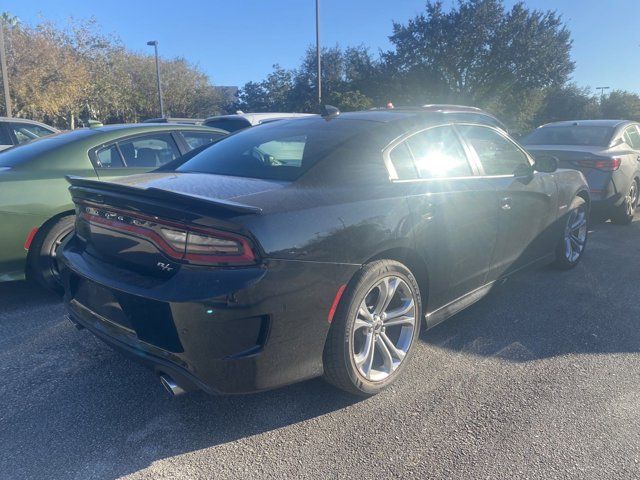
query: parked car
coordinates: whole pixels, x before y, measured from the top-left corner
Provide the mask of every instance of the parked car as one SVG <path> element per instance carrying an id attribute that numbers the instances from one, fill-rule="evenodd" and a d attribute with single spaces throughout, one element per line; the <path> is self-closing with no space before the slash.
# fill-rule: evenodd
<path id="1" fill-rule="evenodd" d="M 64 176 L 69 174 L 102 179 L 108 179 L 151 170 L 176 159 L 193 149 L 218 139 L 227 132 L 206 127 L 146 124 L 142 125 L 116 125 L 77 130 L 40 139 L 4 152 L 0 156 L 0 223 L 2 230 L 0 237 L 0 281 L 19 280 L 28 275 L 45 286 L 61 292 L 56 261 L 56 248 L 72 230 L 74 221 L 74 209 Z"/>
<path id="2" fill-rule="evenodd" d="M 56 129 L 40 122 L 18 118 L 0 117 L 0 151 L 18 145 L 25 143 L 38 138 L 54 134 L 60 132 Z"/>
<path id="3" fill-rule="evenodd" d="M 225 130 L 231 133 L 240 130 L 265 123 L 286 119 L 299 118 L 313 115 L 314 114 L 276 112 L 266 113 L 245 113 L 240 111 L 236 114 L 226 115 L 221 115 L 207 118 L 204 122 L 204 125 Z"/>
<path id="4" fill-rule="evenodd" d="M 164 385 L 174 394 L 197 387 L 211 393 L 243 393 L 272 388 L 324 374 L 326 380 L 351 393 L 371 396 L 392 383 L 408 364 L 423 321 L 430 328 L 483 297 L 500 280 L 527 267 L 553 262 L 562 269 L 574 268 L 585 252 L 590 195 L 581 172 L 559 169 L 553 156 L 534 160 L 500 128 L 418 109 L 357 112 L 274 122 L 230 135 L 198 154 L 171 172 L 145 174 L 107 182 L 70 177 L 70 190 L 78 213 L 75 233 L 63 247 L 61 259 L 66 301 L 71 319 L 111 345 L 154 367 Z"/>
<path id="5" fill-rule="evenodd" d="M 580 170 L 588 180 L 594 213 L 604 219 L 610 218 L 614 223 L 625 224 L 631 223 L 638 201 L 638 194 L 640 187 L 640 125 L 635 122 L 615 120 L 582 120 L 551 123 L 540 127 L 521 140 L 533 155 L 541 153 L 553 155 L 559 159 L 560 166 Z"/>

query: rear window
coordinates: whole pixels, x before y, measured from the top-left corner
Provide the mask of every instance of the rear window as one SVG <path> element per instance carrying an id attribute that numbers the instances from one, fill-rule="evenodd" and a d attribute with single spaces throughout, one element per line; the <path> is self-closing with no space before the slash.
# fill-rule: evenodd
<path id="1" fill-rule="evenodd" d="M 614 133 L 614 127 L 598 126 L 572 125 L 570 126 L 552 126 L 539 128 L 521 140 L 524 145 L 569 145 L 592 146 L 608 146 Z"/>
<path id="2" fill-rule="evenodd" d="M 270 123 L 239 132 L 217 142 L 177 168 L 177 172 L 192 172 L 278 180 L 295 180 L 319 161 L 364 130 L 373 128 L 378 124 L 374 122 L 334 119 L 329 121 L 315 118 L 300 120 L 282 121 Z"/>
<path id="3" fill-rule="evenodd" d="M 204 125 L 214 128 L 219 128 L 231 133 L 251 126 L 251 123 L 247 120 L 241 117 L 236 118 L 223 118 L 213 119 L 205 121 Z"/>

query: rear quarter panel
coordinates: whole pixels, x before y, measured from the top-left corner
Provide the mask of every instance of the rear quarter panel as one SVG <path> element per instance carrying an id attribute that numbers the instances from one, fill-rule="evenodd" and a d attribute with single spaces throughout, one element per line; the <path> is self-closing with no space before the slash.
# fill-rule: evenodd
<path id="1" fill-rule="evenodd" d="M 63 171 L 47 169 L 41 170 L 31 170 L 23 168 L 1 173 L 0 178 L 0 280 L 11 280 L 23 278 L 27 253 L 24 248 L 25 241 L 30 231 L 35 227 L 40 227 L 48 220 L 57 215 L 74 209 L 64 175 L 74 175 L 96 177 L 87 157 L 85 167 L 69 169 Z"/>

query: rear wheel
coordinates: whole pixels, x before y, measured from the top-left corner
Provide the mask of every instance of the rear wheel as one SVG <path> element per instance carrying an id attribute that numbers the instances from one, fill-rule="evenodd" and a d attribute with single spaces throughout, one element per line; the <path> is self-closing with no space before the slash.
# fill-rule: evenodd
<path id="1" fill-rule="evenodd" d="M 60 276 L 57 260 L 58 249 L 67 237 L 73 232 L 74 222 L 74 215 L 62 217 L 39 231 L 31 247 L 29 257 L 29 276 L 44 287 L 61 295 L 64 291 Z"/>
<path id="2" fill-rule="evenodd" d="M 627 225 L 631 223 L 633 219 L 635 211 L 638 205 L 639 191 L 639 186 L 637 180 L 634 179 L 629 191 L 625 197 L 623 203 L 615 209 L 611 218 L 612 222 L 621 225 Z"/>
<path id="3" fill-rule="evenodd" d="M 419 287 L 413 274 L 401 263 L 390 260 L 379 260 L 366 265 L 351 282 L 341 301 L 333 321 L 325 347 L 324 358 L 325 379 L 336 386 L 353 394 L 365 396 L 374 395 L 393 382 L 408 363 L 420 330 L 422 306 Z"/>
<path id="4" fill-rule="evenodd" d="M 556 266 L 562 269 L 569 269 L 574 267 L 578 264 L 582 257 L 587 244 L 588 232 L 589 209 L 586 201 L 580 197 L 575 197 L 571 204 L 566 223 L 556 249 Z"/>

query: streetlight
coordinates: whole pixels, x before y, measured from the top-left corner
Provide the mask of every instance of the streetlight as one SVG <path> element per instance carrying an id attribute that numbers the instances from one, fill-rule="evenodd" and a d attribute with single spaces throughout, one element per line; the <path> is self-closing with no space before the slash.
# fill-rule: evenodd
<path id="1" fill-rule="evenodd" d="M 5 46 L 4 37 L 4 19 L 0 19 L 0 65 L 2 72 L 2 77 L 4 94 L 5 102 L 5 108 L 7 117 L 12 117 L 12 109 L 10 93 L 9 88 Z"/>
<path id="2" fill-rule="evenodd" d="M 605 90 L 609 90 L 611 88 L 607 86 L 603 86 L 601 87 L 596 87 L 596 90 L 600 90 L 600 97 L 601 103 L 603 98 Z"/>
<path id="3" fill-rule="evenodd" d="M 321 69 L 321 61 L 320 38 L 320 26 L 319 22 L 320 10 L 320 5 L 319 7 L 320 0 L 316 0 L 316 33 L 317 67 L 317 90 L 318 105 L 322 105 L 322 92 Z"/>
<path id="4" fill-rule="evenodd" d="M 157 77 L 157 86 L 158 94 L 160 109 L 161 117 L 163 118 L 165 117 L 164 110 L 161 85 L 160 70 L 158 52 L 158 42 L 155 40 L 146 42 L 148 46 L 153 46 L 155 50 L 155 57 Z"/>

